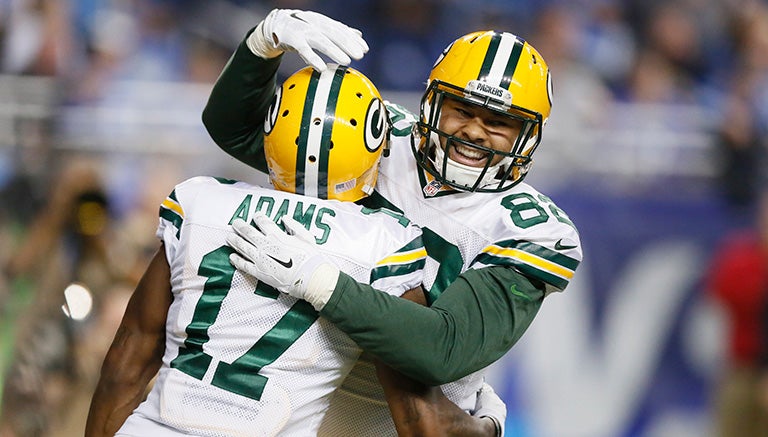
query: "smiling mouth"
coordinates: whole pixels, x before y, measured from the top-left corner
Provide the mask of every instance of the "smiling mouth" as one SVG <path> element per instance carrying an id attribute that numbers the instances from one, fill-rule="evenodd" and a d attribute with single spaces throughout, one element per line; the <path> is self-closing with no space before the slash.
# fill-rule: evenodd
<path id="1" fill-rule="evenodd" d="M 449 157 L 453 160 L 459 163 L 475 167 L 483 167 L 487 161 L 489 156 L 489 152 L 487 152 L 463 145 L 454 143 L 449 152 Z"/>

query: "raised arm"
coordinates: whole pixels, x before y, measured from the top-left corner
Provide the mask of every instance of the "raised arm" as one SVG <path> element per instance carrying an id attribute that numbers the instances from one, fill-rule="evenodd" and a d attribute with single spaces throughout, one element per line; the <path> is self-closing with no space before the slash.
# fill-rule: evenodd
<path id="1" fill-rule="evenodd" d="M 280 56 L 270 59 L 261 58 L 252 53 L 244 40 L 237 48 L 215 83 L 203 112 L 202 121 L 214 142 L 223 150 L 237 159 L 261 171 L 266 172 L 266 163 L 263 151 L 263 122 L 270 103 L 275 93 L 277 70 L 281 60 Z"/>
<path id="2" fill-rule="evenodd" d="M 100 378 L 92 399 L 85 432 L 86 437 L 113 436 L 131 413 L 141 402 L 149 383 L 161 366 L 165 343 L 165 326 L 168 309 L 172 300 L 170 285 L 170 271 L 165 256 L 164 247 L 161 245 L 137 286 L 128 304 L 124 316 L 102 366 Z"/>
<path id="3" fill-rule="evenodd" d="M 353 59 L 360 59 L 369 50 L 359 31 L 323 15 L 309 11 L 275 9 L 270 12 L 246 37 L 239 45 L 214 85 L 202 116 L 203 123 L 216 144 L 233 157 L 263 172 L 267 171 L 263 150 L 263 122 L 275 92 L 277 71 L 284 51 L 296 52 L 307 64 L 320 71 L 327 67 L 319 54 L 327 56 L 334 62 L 346 65 Z"/>

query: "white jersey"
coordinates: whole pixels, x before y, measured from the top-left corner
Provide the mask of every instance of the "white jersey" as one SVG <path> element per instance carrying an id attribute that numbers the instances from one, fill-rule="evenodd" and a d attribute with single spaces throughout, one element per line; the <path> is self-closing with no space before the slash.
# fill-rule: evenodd
<path id="1" fill-rule="evenodd" d="M 492 266 L 509 266 L 544 284 L 548 292 L 561 291 L 567 286 L 582 258 L 578 232 L 566 214 L 547 197 L 525 183 L 520 183 L 509 190 L 499 193 L 473 193 L 457 192 L 443 187 L 416 164 L 411 147 L 411 130 L 416 118 L 403 107 L 387 103 L 394 128 L 390 142 L 390 155 L 382 160 L 376 191 L 371 199 L 399 211 L 422 228 L 424 243 L 428 253 L 424 286 L 431 302 L 464 271 Z M 324 430 L 346 430 L 358 421 L 355 435 L 396 435 L 383 395 L 370 362 L 362 358 L 333 398 L 332 404 L 321 428 L 321 434 L 331 437 L 335 433 Z M 484 369 L 441 387 L 448 398 L 469 413 L 475 406 L 476 393 L 482 385 Z M 389 426 L 386 434 L 381 430 Z"/>
<path id="2" fill-rule="evenodd" d="M 232 232 L 230 224 L 236 217 L 249 221 L 255 211 L 262 211 L 275 220 L 286 214 L 305 224 L 329 258 L 358 281 L 374 283 L 378 289 L 397 296 L 421 284 L 426 254 L 419 229 L 394 213 L 373 211 L 351 203 L 316 199 L 209 177 L 195 177 L 178 185 L 161 206 L 157 236 L 163 241 L 171 271 L 172 302 L 167 316 L 165 353 L 159 374 L 149 396 L 128 419 L 117 435 L 166 436 L 190 435 L 211 436 L 314 436 L 328 405 L 330 396 L 350 370 L 361 351 L 351 339 L 325 320 L 306 302 L 297 300 L 235 270 L 227 258 L 233 251 L 226 243 L 226 236 Z"/>

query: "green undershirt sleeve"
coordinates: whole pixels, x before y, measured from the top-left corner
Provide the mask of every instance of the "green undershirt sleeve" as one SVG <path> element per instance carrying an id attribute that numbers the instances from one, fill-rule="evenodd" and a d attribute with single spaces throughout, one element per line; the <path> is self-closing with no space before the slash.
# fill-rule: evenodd
<path id="1" fill-rule="evenodd" d="M 267 171 L 266 162 L 263 151 L 263 125 L 266 114 L 275 92 L 277 72 L 282 56 L 269 59 L 263 59 L 253 54 L 247 46 L 244 39 L 230 58 L 214 85 L 202 115 L 203 123 L 214 142 L 224 151 L 242 162 L 263 172 Z"/>
<path id="2" fill-rule="evenodd" d="M 342 273 L 334 293 L 320 314 L 350 336 L 363 349 L 375 355 L 391 367 L 426 384 L 438 385 L 453 381 L 489 365 L 504 355 L 524 333 L 537 313 L 543 300 L 544 292 L 516 270 L 504 267 L 490 267 L 466 271 L 440 295 L 430 308 L 380 292 L 365 284 L 361 284 Z"/>

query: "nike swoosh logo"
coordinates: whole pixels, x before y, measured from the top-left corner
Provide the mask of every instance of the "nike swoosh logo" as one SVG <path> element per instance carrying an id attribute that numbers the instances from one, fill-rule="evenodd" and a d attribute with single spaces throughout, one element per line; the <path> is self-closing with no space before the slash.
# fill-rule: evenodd
<path id="1" fill-rule="evenodd" d="M 290 17 L 291 17 L 295 19 L 299 20 L 306 23 L 306 21 L 299 17 L 296 12 L 292 13 L 291 12 Z"/>
<path id="2" fill-rule="evenodd" d="M 509 289 L 511 293 L 526 300 L 531 301 L 531 297 L 520 291 L 516 289 L 516 284 L 512 284 Z"/>
<path id="3" fill-rule="evenodd" d="M 279 259 L 267 254 L 267 256 L 275 261 L 279 264 L 286 268 L 291 268 L 293 264 L 292 259 L 289 258 L 287 262 Z"/>
<path id="4" fill-rule="evenodd" d="M 562 238 L 555 243 L 555 244 L 554 248 L 557 250 L 563 250 L 572 249 L 577 247 L 577 245 L 563 245 L 562 242 Z"/>

